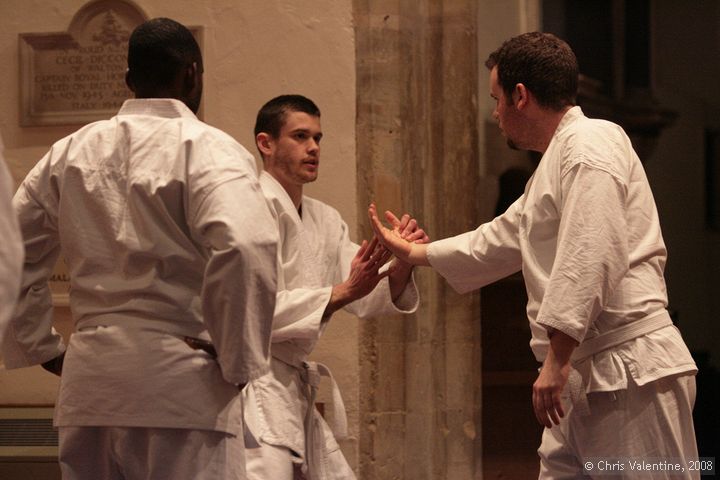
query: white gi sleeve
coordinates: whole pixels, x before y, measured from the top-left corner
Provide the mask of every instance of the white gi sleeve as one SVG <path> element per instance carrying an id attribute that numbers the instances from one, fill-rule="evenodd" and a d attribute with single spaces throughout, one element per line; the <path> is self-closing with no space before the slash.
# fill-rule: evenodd
<path id="1" fill-rule="evenodd" d="M 16 214 L 12 205 L 12 194 L 14 186 L 9 173 L 2 157 L 3 141 L 0 137 L 0 237 L 3 241 L 0 241 L 0 356 L 1 358 L 3 340 L 5 333 L 14 311 L 20 288 L 24 250 Z"/>
<path id="2" fill-rule="evenodd" d="M 521 196 L 501 215 L 491 221 L 480 226 L 476 230 L 430 243 L 427 249 L 427 255 L 430 265 L 459 293 L 465 293 L 479 288 L 519 271 L 523 267 L 519 241 L 519 226 L 521 209 L 525 196 Z"/>
<path id="3" fill-rule="evenodd" d="M 19 368 L 43 363 L 60 355 L 66 349 L 61 337 L 52 327 L 53 319 L 52 297 L 48 282 L 60 252 L 59 237 L 57 227 L 57 200 L 56 193 L 50 173 L 50 152 L 30 172 L 19 188 L 13 199 L 13 206 L 17 215 L 24 242 L 25 256 L 19 298 L 13 317 L 8 327 L 3 344 L 4 363 L 7 368 Z"/>
<path id="4" fill-rule="evenodd" d="M 202 292 L 203 318 L 216 349 L 223 376 L 230 383 L 243 384 L 266 373 L 269 368 L 269 353 L 273 313 L 276 301 L 277 276 L 276 251 L 278 240 L 277 229 L 257 180 L 252 173 L 235 175 L 216 185 L 198 202 L 197 208 L 191 208 L 190 222 L 195 236 L 202 239 L 210 251 Z"/>
<path id="5" fill-rule="evenodd" d="M 572 167 L 562 178 L 562 207 L 557 243 L 556 255 L 549 281 L 544 294 L 537 318 L 539 324 L 561 331 L 581 343 L 589 327 L 602 310 L 615 289 L 629 268 L 628 251 L 628 235 L 625 204 L 627 195 L 625 185 L 614 175 L 604 170 L 580 162 Z"/>
<path id="6" fill-rule="evenodd" d="M 272 342 L 280 342 L 299 339 L 314 342 L 319 337 L 323 315 L 331 295 L 332 287 L 325 287 L 316 289 L 302 288 L 279 291 L 277 297 L 272 337 Z"/>

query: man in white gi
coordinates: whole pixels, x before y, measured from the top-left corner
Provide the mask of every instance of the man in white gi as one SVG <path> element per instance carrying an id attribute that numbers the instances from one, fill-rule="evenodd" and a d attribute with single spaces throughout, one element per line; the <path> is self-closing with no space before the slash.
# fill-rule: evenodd
<path id="1" fill-rule="evenodd" d="M 54 420 L 60 431 L 59 458 L 64 480 L 131 479 L 245 479 L 242 404 L 238 387 L 268 372 L 271 325 L 275 302 L 277 230 L 259 185 L 253 156 L 228 135 L 196 119 L 201 96 L 203 67 L 200 49 L 189 30 L 173 20 L 163 18 L 147 21 L 135 29 L 129 40 L 127 84 L 135 94 L 112 119 L 93 123 L 54 144 L 24 180 L 14 198 L 26 249 L 20 302 L 3 347 L 7 367 L 20 367 L 41 363 L 62 376 Z M 47 281 L 59 254 L 63 255 L 71 281 L 70 304 L 76 329 L 66 347 L 52 328 L 52 306 Z"/>
<path id="2" fill-rule="evenodd" d="M 246 452 L 248 477 L 254 480 L 291 480 L 296 477 L 317 480 L 355 478 L 329 428 L 313 406 L 320 375 L 330 376 L 326 366 L 306 361 L 334 311 L 343 308 L 360 317 L 414 311 L 418 304 L 417 292 L 411 277 L 412 265 L 396 261 L 386 270 L 380 270 L 390 254 L 374 240 L 360 246 L 350 241 L 348 227 L 335 209 L 315 199 L 303 195 L 303 186 L 318 177 L 321 132 L 319 108 L 310 100 L 300 95 L 283 95 L 267 102 L 259 111 L 255 128 L 256 142 L 266 170 L 261 173 L 260 182 L 280 230 L 278 290 L 272 336 L 272 373 L 251 382 L 245 390 L 246 425 L 259 444 Z M 407 241 L 426 242 L 428 236 L 406 215 L 402 220 L 393 219 Z M 331 419 L 340 426 L 335 431 L 340 435 L 346 434 L 345 413 L 337 387 L 332 380 L 334 414 Z"/>
<path id="3" fill-rule="evenodd" d="M 594 475 L 594 459 L 676 460 L 682 463 L 697 458 L 692 412 L 695 396 L 695 363 L 666 310 L 667 298 L 663 275 L 666 253 L 652 194 L 642 166 L 622 128 L 609 122 L 588 119 L 575 104 L 578 74 L 577 60 L 569 46 L 551 34 L 525 33 L 506 42 L 489 56 L 491 95 L 497 103 L 493 114 L 510 146 L 543 153 L 543 157 L 520 198 L 506 212 L 476 230 L 426 245 L 407 244 L 398 233 L 381 226 L 374 204 L 369 210 L 377 236 L 398 256 L 413 264 L 433 266 L 459 293 L 476 289 L 522 269 L 529 299 L 527 309 L 532 333 L 531 348 L 542 367 L 533 388 L 533 409 L 538 420 L 545 428 L 540 448 L 540 478 L 577 478 Z M 621 477 L 642 478 L 625 465 L 625 471 L 614 471 Z M 667 478 L 669 471 L 652 472 L 653 478 Z M 681 478 L 695 478 L 687 467 Z"/>
<path id="4" fill-rule="evenodd" d="M 13 313 L 19 290 L 24 254 L 22 240 L 16 215 L 12 205 L 12 197 L 14 189 L 12 178 L 5 164 L 3 156 L 4 146 L 0 135 L 0 240 L 0 289 L 0 360 L 2 356 L 2 340 L 11 317 Z"/>

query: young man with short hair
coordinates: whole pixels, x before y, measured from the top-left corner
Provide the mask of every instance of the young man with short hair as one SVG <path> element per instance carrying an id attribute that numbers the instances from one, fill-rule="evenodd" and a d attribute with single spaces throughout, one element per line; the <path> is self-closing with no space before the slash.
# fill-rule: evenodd
<path id="1" fill-rule="evenodd" d="M 350 240 L 348 227 L 335 209 L 320 201 L 303 195 L 303 186 L 317 179 L 320 165 L 320 144 L 322 137 L 319 109 L 310 99 L 299 95 L 284 95 L 268 101 L 258 113 L 255 130 L 256 144 L 265 165 L 259 181 L 273 212 L 280 232 L 278 287 L 277 303 L 273 325 L 271 374 L 250 382 L 245 391 L 246 425 L 260 445 L 247 449 L 248 477 L 253 480 L 306 478 L 314 480 L 346 480 L 355 478 L 332 433 L 313 405 L 320 376 L 330 374 L 325 366 L 307 360 L 334 312 L 343 308 L 360 317 L 414 312 L 418 304 L 417 292 L 411 277 L 412 266 L 395 260 L 386 271 L 381 268 L 391 255 L 374 239 L 359 246 Z M 404 238 L 412 242 L 427 242 L 427 236 L 408 215 L 400 219 L 392 219 Z M 337 386 L 332 380 L 333 391 L 334 422 L 340 435 L 345 435 L 345 413 Z"/>

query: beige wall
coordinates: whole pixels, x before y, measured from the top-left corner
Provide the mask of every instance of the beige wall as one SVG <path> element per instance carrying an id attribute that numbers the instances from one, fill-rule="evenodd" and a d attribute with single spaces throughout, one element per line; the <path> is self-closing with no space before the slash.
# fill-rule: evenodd
<path id="1" fill-rule="evenodd" d="M 301 93 L 313 99 L 321 109 L 324 133 L 320 181 L 308 188 L 308 193 L 334 205 L 345 219 L 354 235 L 356 229 L 355 180 L 355 58 L 351 0 L 315 0 L 308 2 L 285 0 L 244 1 L 232 0 L 197 1 L 193 0 L 140 0 L 136 2 L 149 17 L 168 16 L 185 24 L 203 27 L 203 46 L 205 65 L 205 90 L 202 113 L 206 122 L 228 132 L 255 154 L 252 132 L 255 114 L 260 106 L 272 97 L 284 93 Z M 19 126 L 18 33 L 65 31 L 76 12 L 85 4 L 85 0 L 0 0 L 0 63 L 3 67 L 0 77 L 0 128 L 6 147 L 5 156 L 18 182 L 55 141 L 75 130 L 77 126 L 23 128 Z M 314 355 L 333 369 L 346 401 L 350 418 L 351 435 L 357 436 L 357 320 L 347 315 L 337 315 Z M 0 371 L 0 404 L 50 404 L 54 402 L 57 380 L 36 367 L 9 372 Z M 352 449 L 352 442 L 345 442 Z"/>
<path id="2" fill-rule="evenodd" d="M 499 131 L 492 118 L 492 112 L 495 105 L 490 96 L 489 75 L 484 63 L 490 53 L 500 46 L 502 42 L 516 35 L 526 32 L 540 29 L 540 0 L 480 0 L 478 4 L 478 66 L 479 70 L 478 79 L 478 97 L 479 137 L 481 154 L 478 162 L 481 176 L 496 174 L 498 169 L 491 166 L 494 158 L 486 154 L 487 150 L 493 147 L 487 145 L 486 135 L 499 136 Z M 506 148 L 504 156 L 513 156 Z M 489 125 L 490 131 L 485 131 Z"/>

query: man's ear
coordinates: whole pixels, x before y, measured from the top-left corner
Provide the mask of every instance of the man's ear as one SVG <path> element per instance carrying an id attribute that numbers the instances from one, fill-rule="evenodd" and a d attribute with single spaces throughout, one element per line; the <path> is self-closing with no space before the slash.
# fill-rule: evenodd
<path id="1" fill-rule="evenodd" d="M 125 78 L 125 82 L 127 86 L 133 93 L 135 92 L 135 88 L 132 81 L 129 68 L 126 71 Z"/>
<path id="2" fill-rule="evenodd" d="M 264 158 L 270 156 L 272 152 L 272 138 L 269 133 L 263 132 L 259 132 L 256 136 L 256 145 L 258 149 L 261 153 Z"/>
<path id="3" fill-rule="evenodd" d="M 527 106 L 529 99 L 529 92 L 523 83 L 517 83 L 512 95 L 513 101 L 517 109 L 522 109 Z"/>
<path id="4" fill-rule="evenodd" d="M 183 83 L 185 88 L 185 92 L 190 92 L 195 88 L 199 81 L 199 77 L 198 66 L 196 62 L 194 62 L 185 68 L 183 78 Z"/>

